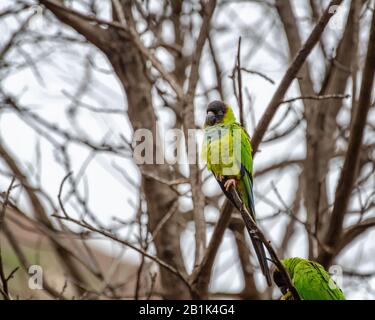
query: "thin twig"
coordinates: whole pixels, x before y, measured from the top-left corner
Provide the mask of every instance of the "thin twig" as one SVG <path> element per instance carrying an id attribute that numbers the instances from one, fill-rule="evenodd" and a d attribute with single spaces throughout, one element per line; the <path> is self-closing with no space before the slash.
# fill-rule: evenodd
<path id="1" fill-rule="evenodd" d="M 1 245 L 1 242 L 0 244 L 0 281 L 1 279 L 2 288 L 0 291 L 3 296 L 5 300 L 11 300 L 10 294 L 9 293 L 8 282 L 14 273 L 18 268 L 18 267 L 14 270 L 11 273 L 8 277 L 5 276 L 5 272 L 3 264 Z M 13 187 L 13 185 L 15 181 L 15 177 L 13 177 L 5 195 L 5 198 L 2 205 L 2 209 L 0 213 L 0 230 L 1 232 L 2 228 L 4 222 L 6 210 L 8 204 L 11 191 Z"/>
<path id="2" fill-rule="evenodd" d="M 152 243 L 160 231 L 168 220 L 176 213 L 178 206 L 178 202 L 176 201 L 175 200 L 171 207 L 168 211 L 159 222 L 154 229 L 152 233 L 152 237 L 147 242 L 148 244 Z"/>
<path id="3" fill-rule="evenodd" d="M 105 230 L 100 230 L 85 222 L 80 221 L 68 216 L 61 216 L 53 215 L 55 218 L 72 222 L 82 227 L 91 231 L 102 235 L 117 242 L 127 246 L 141 254 L 150 259 L 177 276 L 187 285 L 190 290 L 191 286 L 188 280 L 182 273 L 172 266 L 159 258 L 150 254 L 142 249 L 137 247 L 128 241 L 121 239 L 109 232 Z"/>
<path id="4" fill-rule="evenodd" d="M 253 153 L 257 152 L 260 144 L 280 104 L 285 94 L 302 66 L 320 38 L 325 28 L 333 14 L 330 9 L 333 6 L 340 5 L 343 0 L 332 0 L 321 17 L 303 46 L 302 47 L 291 63 L 272 98 L 266 110 L 258 124 L 252 139 Z"/>
<path id="5" fill-rule="evenodd" d="M 261 77 L 272 84 L 275 84 L 275 81 L 263 73 L 260 72 L 255 70 L 249 69 L 242 67 L 241 66 L 241 70 L 248 73 L 257 75 Z"/>
<path id="6" fill-rule="evenodd" d="M 66 218 L 68 215 L 64 207 L 62 200 L 62 192 L 64 184 L 68 178 L 72 175 L 72 172 L 69 172 L 63 179 L 60 185 L 58 196 L 58 199 L 60 207 L 62 211 Z"/>
<path id="7" fill-rule="evenodd" d="M 299 100 L 318 100 L 337 99 L 345 99 L 350 98 L 350 95 L 348 94 L 328 94 L 326 95 L 313 95 L 296 97 L 285 100 L 280 103 L 281 104 L 285 104 L 293 102 Z"/>
<path id="8" fill-rule="evenodd" d="M 237 72 L 238 90 L 238 104 L 240 115 L 240 122 L 242 126 L 245 126 L 244 117 L 244 107 L 243 103 L 242 84 L 241 65 L 241 61 L 240 57 L 241 53 L 241 38 L 240 36 L 238 42 L 237 59 L 236 68 Z"/>

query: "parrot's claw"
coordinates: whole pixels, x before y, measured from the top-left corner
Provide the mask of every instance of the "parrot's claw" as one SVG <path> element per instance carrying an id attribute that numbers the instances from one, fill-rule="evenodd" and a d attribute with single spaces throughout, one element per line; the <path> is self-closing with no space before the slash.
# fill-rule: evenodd
<path id="1" fill-rule="evenodd" d="M 287 293 L 280 298 L 280 300 L 291 300 L 293 297 L 290 291 L 287 292 Z"/>
<path id="2" fill-rule="evenodd" d="M 223 176 L 218 176 L 218 180 L 219 182 L 223 182 L 225 179 L 225 177 Z"/>
<path id="3" fill-rule="evenodd" d="M 237 183 L 236 179 L 228 179 L 224 184 L 224 186 L 227 192 L 228 190 L 229 192 L 229 189 L 233 186 L 235 188 Z"/>

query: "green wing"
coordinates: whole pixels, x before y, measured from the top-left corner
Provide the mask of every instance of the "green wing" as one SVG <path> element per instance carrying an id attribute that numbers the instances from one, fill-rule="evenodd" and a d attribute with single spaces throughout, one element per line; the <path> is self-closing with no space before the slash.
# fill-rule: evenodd
<path id="1" fill-rule="evenodd" d="M 294 275 L 292 280 L 300 296 L 304 300 L 345 300 L 345 296 L 341 290 L 334 282 L 329 275 L 321 265 L 315 262 L 304 260 L 296 265 L 294 271 Z"/>
<path id="2" fill-rule="evenodd" d="M 233 135 L 234 147 L 240 144 L 240 152 L 234 152 L 235 158 L 237 163 L 240 162 L 240 171 L 239 182 L 237 186 L 237 191 L 252 217 L 256 222 L 253 193 L 253 180 L 252 176 L 253 170 L 253 166 L 252 149 L 250 139 L 247 133 L 239 124 L 236 123 L 232 125 L 234 134 Z M 252 235 L 250 228 L 245 221 L 246 228 L 247 228 L 262 271 L 267 280 L 267 284 L 271 287 L 272 282 L 265 251 L 263 244 L 260 240 Z"/>
<path id="3" fill-rule="evenodd" d="M 238 130 L 240 131 L 241 145 L 241 163 L 244 167 L 252 176 L 253 172 L 253 166 L 252 149 L 251 145 L 250 138 L 245 129 L 240 126 L 240 125 L 236 123 L 234 124 L 233 125 L 234 129 Z"/>
<path id="4" fill-rule="evenodd" d="M 237 190 L 239 193 L 246 206 L 255 219 L 254 201 L 253 194 L 253 182 L 252 178 L 253 168 L 252 149 L 249 136 L 245 130 L 238 124 L 233 124 L 234 134 L 233 133 L 234 141 L 234 146 L 240 146 L 240 152 L 233 152 L 237 162 L 240 163 L 240 182 L 237 187 Z"/>

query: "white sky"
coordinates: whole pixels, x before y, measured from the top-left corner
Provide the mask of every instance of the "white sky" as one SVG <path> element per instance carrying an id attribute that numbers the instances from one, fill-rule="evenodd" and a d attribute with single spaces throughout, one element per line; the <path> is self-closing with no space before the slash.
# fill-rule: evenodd
<path id="1" fill-rule="evenodd" d="M 288 65 L 284 37 L 280 23 L 277 19 L 264 18 L 267 6 L 243 2 L 239 4 L 225 5 L 225 9 L 216 10 L 213 20 L 214 25 L 229 26 L 231 30 L 218 33 L 214 37 L 221 65 L 225 74 L 225 89 L 229 104 L 235 107 L 236 101 L 232 92 L 232 84 L 229 77 L 235 62 L 239 32 L 232 24 L 234 19 L 246 28 L 247 33 L 242 33 L 242 62 L 244 67 L 265 73 L 277 83 L 273 85 L 255 75 L 243 74 L 243 82 L 253 97 L 253 108 L 257 123 L 262 115 Z M 29 45 L 23 48 L 34 56 L 42 55 L 37 65 L 44 82 L 37 81 L 34 73 L 29 68 L 16 72 L 3 82 L 3 87 L 8 93 L 21 96 L 20 103 L 50 122 L 75 134 L 65 113 L 71 102 L 62 92 L 67 92 L 73 95 L 77 87 L 87 76 L 83 74 L 86 54 L 94 52 L 95 64 L 106 71 L 112 69 L 103 55 L 92 47 L 74 45 L 70 47 L 48 43 L 41 46 Z M 108 154 L 97 155 L 89 164 L 79 187 L 83 193 L 85 179 L 89 190 L 89 206 L 104 224 L 112 224 L 114 216 L 126 221 L 134 217 L 134 208 L 131 203 L 138 204 L 138 198 L 133 187 L 113 168 L 113 162 L 139 183 L 139 175 L 131 161 Z M 53 148 L 45 139 L 39 139 L 33 130 L 12 112 L 1 112 L 0 117 L 0 138 L 18 158 L 24 170 L 36 159 L 35 145 L 39 141 L 42 152 L 41 182 L 43 186 L 56 201 L 59 187 L 65 172 L 57 161 Z M 107 136 L 107 142 L 121 143 L 121 134 L 130 140 L 131 132 L 126 115 L 98 115 L 80 108 L 77 118 L 80 127 L 90 140 L 98 142 Z M 99 107 L 126 109 L 125 96 L 113 72 L 107 75 L 94 71 L 89 89 L 81 101 Z M 281 159 L 304 156 L 304 123 L 294 134 L 276 143 L 262 145 L 254 163 L 255 171 Z M 234 242 L 229 233 L 222 246 L 216 263 L 215 274 L 220 274 L 212 284 L 212 290 L 239 290 L 242 282 L 238 262 L 234 264 Z M 272 191 L 271 183 L 275 184 L 286 203 L 290 204 L 294 197 L 298 169 L 284 171 L 277 175 L 255 180 L 255 194 L 265 195 L 277 203 L 277 199 Z M 206 49 L 203 56 L 200 70 L 201 82 L 198 93 L 215 85 L 213 66 L 209 62 Z M 271 240 L 277 245 L 284 230 L 286 219 L 261 221 L 261 226 Z M 75 176 L 91 151 L 70 143 L 68 150 Z M 182 248 L 187 261 L 194 249 L 194 229 L 190 226 L 183 236 Z M 305 40 L 312 24 L 303 17 L 307 16 L 301 1 L 294 0 L 295 12 L 300 19 Z M 174 125 L 174 117 L 170 110 L 160 106 L 160 102 L 155 98 L 158 114 L 166 130 Z M 306 256 L 306 242 L 300 231 L 289 252 L 290 256 Z M 18 22 L 11 18 L 0 24 L 0 29 L 6 31 L 0 35 L 0 44 L 4 43 L 12 30 L 16 29 Z M 56 29 L 54 25 L 36 18 L 31 23 L 32 29 L 53 34 Z M 196 98 L 196 123 L 199 127 L 203 124 L 206 103 L 205 99 Z M 369 253 L 374 254 L 374 245 L 368 232 L 356 246 Z M 261 218 L 273 214 L 274 210 L 263 202 L 256 201 L 257 216 Z M 355 268 L 353 254 L 343 254 L 340 259 L 348 269 Z M 317 52 L 313 52 L 311 58 L 314 76 L 320 77 L 319 70 L 321 66 L 316 63 Z M 347 293 L 348 298 L 368 298 L 367 294 L 362 289 Z M 205 193 L 218 192 L 219 188 L 213 180 L 205 185 Z M 293 97 L 300 95 L 295 82 L 286 96 Z M 336 24 L 327 30 L 331 40 L 336 38 L 339 33 L 335 29 Z M 283 105 L 278 111 L 273 123 L 277 122 L 284 113 L 288 105 Z M 15 51 L 6 57 L 11 61 L 23 61 Z M 9 180 L 0 175 L 0 189 L 8 187 Z M 158 57 L 168 66 L 168 56 L 162 52 L 157 52 Z M 256 43 L 251 40 L 253 27 L 260 40 Z M 250 136 L 254 130 L 248 115 L 247 122 Z M 7 0 L 0 3 L 0 11 L 13 1 Z M 301 105 L 295 103 L 295 109 L 300 116 L 302 110 Z M 206 211 L 208 217 L 216 217 L 212 208 Z M 276 53 L 266 50 L 267 45 L 280 50 Z M 166 36 L 172 33 L 168 24 L 165 29 Z M 290 124 L 294 118 L 290 115 L 284 123 Z M 334 175 L 331 183 L 332 191 L 336 180 Z M 189 206 L 189 201 L 182 201 L 184 207 Z M 264 285 L 264 280 L 258 276 L 258 282 Z M 219 97 L 215 94 L 211 94 L 211 100 Z M 127 250 L 132 259 L 137 256 Z M 67 206 L 68 210 L 73 214 L 73 207 Z M 256 52 L 249 58 L 248 51 Z M 373 263 L 367 265 L 370 270 L 374 267 Z M 352 248 L 345 251 L 360 252 Z M 265 40 L 266 46 L 258 45 Z M 110 249 L 107 243 L 103 248 Z"/>

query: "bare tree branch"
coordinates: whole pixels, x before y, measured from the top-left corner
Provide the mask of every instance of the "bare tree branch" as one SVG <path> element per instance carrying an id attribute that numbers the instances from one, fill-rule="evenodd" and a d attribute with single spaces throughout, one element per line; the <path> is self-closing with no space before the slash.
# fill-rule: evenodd
<path id="1" fill-rule="evenodd" d="M 272 119 L 278 108 L 283 97 L 300 69 L 313 48 L 319 40 L 325 28 L 333 14 L 330 9 L 333 6 L 341 4 L 342 0 L 332 0 L 330 3 L 313 30 L 303 46 L 293 60 L 281 81 L 269 104 L 266 109 L 266 110 L 257 126 L 252 139 L 253 153 L 256 153 L 263 137 Z"/>
<path id="2" fill-rule="evenodd" d="M 375 14 L 373 14 L 368 48 L 364 70 L 358 105 L 351 128 L 348 148 L 341 173 L 336 190 L 334 206 L 332 211 L 330 224 L 325 237 L 325 241 L 328 246 L 334 246 L 338 234 L 342 233 L 342 226 L 352 190 L 355 180 L 358 174 L 359 157 L 363 139 L 364 130 L 368 113 L 371 105 L 371 97 L 374 80 L 375 66 Z M 324 252 L 319 258 L 323 265 L 329 265 L 332 258 L 331 254 Z"/>

